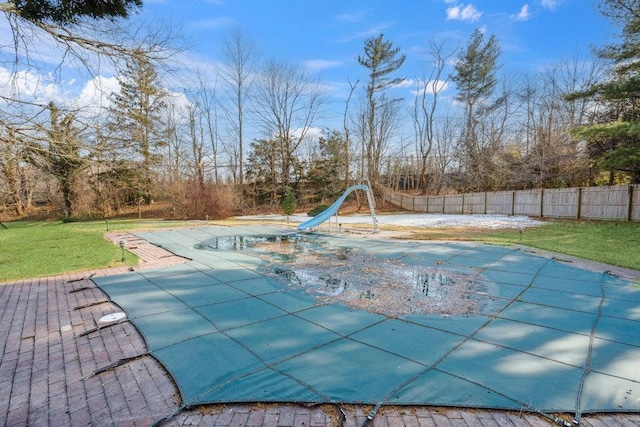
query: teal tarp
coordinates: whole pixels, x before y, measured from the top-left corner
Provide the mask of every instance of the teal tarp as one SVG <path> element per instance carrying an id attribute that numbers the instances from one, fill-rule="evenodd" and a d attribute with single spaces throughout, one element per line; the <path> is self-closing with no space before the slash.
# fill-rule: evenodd
<path id="1" fill-rule="evenodd" d="M 607 274 L 583 270 L 561 262 L 512 249 L 476 243 L 426 243 L 390 241 L 338 236 L 315 236 L 336 247 L 359 247 L 378 257 L 396 259 L 408 265 L 429 266 L 443 265 L 461 272 L 481 271 L 482 278 L 496 285 L 491 310 L 474 316 L 410 315 L 395 318 L 334 304 L 319 304 L 311 294 L 285 286 L 260 273 L 261 260 L 231 247 L 215 251 L 198 249 L 204 241 L 217 237 L 278 235 L 289 232 L 277 227 L 217 227 L 138 233 L 140 237 L 193 260 L 180 266 L 93 279 L 122 308 L 144 336 L 150 351 L 169 371 L 179 388 L 184 405 L 229 402 L 335 402 L 377 404 L 436 405 L 562 412 L 640 411 L 640 287 Z M 241 238 L 232 242 L 236 247 L 245 243 Z"/>

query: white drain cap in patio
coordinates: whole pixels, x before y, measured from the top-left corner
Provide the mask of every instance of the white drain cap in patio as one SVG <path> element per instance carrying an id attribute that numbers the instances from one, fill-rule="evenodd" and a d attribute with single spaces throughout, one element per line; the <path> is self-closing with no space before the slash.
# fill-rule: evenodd
<path id="1" fill-rule="evenodd" d="M 103 323 L 114 322 L 125 318 L 126 316 L 127 315 L 123 312 L 117 312 L 106 315 L 99 319 L 99 322 Z"/>

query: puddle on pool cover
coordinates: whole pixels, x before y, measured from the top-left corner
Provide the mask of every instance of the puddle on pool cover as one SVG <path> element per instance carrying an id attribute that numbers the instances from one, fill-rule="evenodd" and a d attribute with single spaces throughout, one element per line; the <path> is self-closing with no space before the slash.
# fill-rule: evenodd
<path id="1" fill-rule="evenodd" d="M 380 258 L 361 249 L 331 247 L 319 239 L 309 236 L 288 235 L 282 236 L 221 237 L 210 239 L 198 245 L 198 249 L 215 250 L 239 250 L 260 258 L 265 261 L 261 268 L 261 272 L 292 288 L 301 289 L 314 295 L 320 303 L 342 303 L 352 307 L 391 316 L 415 314 L 468 315 L 494 311 L 497 292 L 497 286 L 478 275 L 459 272 L 445 267 L 424 267 L 406 264 L 399 260 Z"/>

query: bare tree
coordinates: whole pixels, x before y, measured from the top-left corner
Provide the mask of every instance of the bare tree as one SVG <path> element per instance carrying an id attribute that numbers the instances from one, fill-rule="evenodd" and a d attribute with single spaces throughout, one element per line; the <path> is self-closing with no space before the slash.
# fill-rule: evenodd
<path id="1" fill-rule="evenodd" d="M 535 114 L 533 123 L 535 132 L 535 141 L 530 156 L 535 174 L 532 186 L 582 185 L 587 178 L 585 174 L 588 169 L 586 153 L 581 151 L 580 145 L 575 143 L 568 130 L 577 123 L 592 123 L 594 113 L 597 109 L 592 101 L 583 99 L 565 99 L 563 94 L 583 90 L 602 77 L 602 62 L 590 58 L 584 61 L 574 58 L 548 68 L 540 75 L 540 87 L 535 105 Z"/>
<path id="2" fill-rule="evenodd" d="M 59 109 L 51 102 L 49 108 L 51 118 L 49 127 L 46 131 L 46 137 L 49 146 L 43 150 L 39 150 L 34 153 L 34 157 L 41 164 L 41 168 L 47 170 L 57 181 L 63 197 L 66 218 L 73 214 L 73 204 L 76 200 L 77 190 L 77 182 L 79 175 L 88 165 L 87 159 L 80 152 L 82 148 L 80 130 L 76 127 L 74 114 L 61 115 Z"/>
<path id="3" fill-rule="evenodd" d="M 419 160 L 418 180 L 423 196 L 427 193 L 426 173 L 429 159 L 434 142 L 434 125 L 438 104 L 438 96 L 447 86 L 449 76 L 443 77 L 445 67 L 456 52 L 443 53 L 444 43 L 437 44 L 433 41 L 429 42 L 432 63 L 428 72 L 424 69 L 422 77 L 417 79 L 416 93 L 413 106 L 412 117 L 415 134 L 416 155 Z"/>
<path id="4" fill-rule="evenodd" d="M 182 114 L 179 114 L 174 103 L 169 103 L 164 121 L 165 121 L 165 132 L 167 136 L 167 144 L 163 158 L 163 164 L 162 169 L 165 181 L 163 187 L 164 193 L 170 196 L 174 218 L 186 216 L 186 209 L 185 204 L 188 172 L 189 166 L 189 151 L 187 141 L 185 140 L 184 121 Z"/>
<path id="5" fill-rule="evenodd" d="M 244 191 L 244 133 L 245 105 L 253 85 L 258 62 L 258 55 L 254 44 L 244 36 L 239 28 L 234 28 L 223 41 L 222 48 L 222 55 L 224 66 L 219 73 L 226 85 L 226 89 L 231 99 L 232 108 L 226 111 L 233 130 L 233 134 L 237 140 L 237 149 L 238 159 L 238 183 L 242 195 Z"/>
<path id="6" fill-rule="evenodd" d="M 349 80 L 350 91 L 347 99 L 345 103 L 345 109 L 343 117 L 343 126 L 345 141 L 345 172 L 344 183 L 345 187 L 349 185 L 350 173 L 350 128 L 348 122 L 348 111 L 350 102 L 359 80 L 353 83 Z"/>
<path id="7" fill-rule="evenodd" d="M 401 112 L 401 107 L 396 99 L 388 99 L 384 94 L 379 97 L 376 107 L 377 111 L 376 116 L 377 116 L 374 128 L 374 144 L 370 144 L 367 148 L 367 154 L 366 152 L 369 173 L 376 179 L 371 183 L 378 183 L 380 178 L 384 158 L 387 154 L 392 141 L 400 126 Z"/>
<path id="8" fill-rule="evenodd" d="M 317 79 L 310 75 L 304 69 L 271 59 L 267 64 L 262 73 L 259 84 L 256 90 L 256 115 L 266 135 L 277 142 L 281 158 L 281 185 L 289 185 L 294 161 L 295 152 L 305 139 L 317 116 L 319 110 L 325 99 L 325 93 Z"/>
<path id="9" fill-rule="evenodd" d="M 5 188 L 3 191 L 10 199 L 14 207 L 16 215 L 22 215 L 25 209 L 27 204 L 23 196 L 23 189 L 21 183 L 21 164 L 24 164 L 26 160 L 25 154 L 16 138 L 15 133 L 9 126 L 0 133 L 0 168 L 0 172 L 4 178 Z M 2 200 L 6 199 L 3 196 Z"/>
<path id="10" fill-rule="evenodd" d="M 213 180 L 217 185 L 220 174 L 219 172 L 220 162 L 219 156 L 221 151 L 218 124 L 218 102 L 216 90 L 217 79 L 211 87 L 202 73 L 198 73 L 198 90 L 196 103 L 198 112 L 198 124 L 201 142 L 208 141 L 208 147 L 206 151 L 213 169 Z"/>
<path id="11" fill-rule="evenodd" d="M 191 167 L 192 171 L 193 181 L 196 187 L 197 193 L 203 193 L 205 185 L 205 157 L 206 153 L 202 136 L 201 128 L 196 117 L 197 113 L 197 105 L 190 105 L 188 108 L 189 130 L 192 163 Z"/>
<path id="12" fill-rule="evenodd" d="M 69 68 L 96 76 L 105 62 L 117 69 L 126 59 L 141 58 L 159 67 L 180 50 L 176 45 L 177 38 L 170 28 L 156 24 L 151 28 L 128 20 L 142 5 L 142 0 L 108 0 L 99 2 L 43 0 L 0 1 L 0 16 L 12 33 L 12 37 L 0 41 L 0 48 L 15 54 L 2 56 L 0 65 L 11 71 L 12 91 L 0 95 L 3 113 L 0 122 L 0 136 L 13 134 L 12 138 L 0 137 L 0 145 L 9 144 L 9 139 L 18 145 L 0 147 L 0 151 L 6 152 L 14 150 L 21 152 L 36 150 L 42 158 L 54 158 L 58 153 L 46 151 L 51 149 L 45 140 L 37 142 L 32 139 L 40 117 L 47 114 L 49 102 L 56 99 L 42 90 L 43 97 L 19 91 L 18 79 L 27 74 L 34 75 L 52 73 L 58 77 Z M 94 190 L 101 191 L 105 188 L 107 181 L 105 177 L 115 178 L 118 161 L 100 131 L 96 135 L 87 133 L 79 140 L 78 158 L 72 159 L 72 153 L 64 154 L 70 163 L 77 161 L 92 161 L 89 176 L 85 176 Z M 59 105 L 61 113 L 73 118 L 77 125 L 84 128 L 97 129 L 101 123 L 101 117 L 89 117 L 87 111 L 71 105 Z M 105 193 L 102 200 L 110 200 L 109 193 Z M 80 155 L 89 157 L 81 159 Z"/>
<path id="13" fill-rule="evenodd" d="M 439 116 L 434 127 L 434 149 L 435 153 L 433 165 L 433 172 L 434 176 L 433 189 L 436 194 L 440 194 L 443 187 L 448 185 L 446 178 L 448 170 L 454 161 L 457 147 L 457 142 L 460 138 L 461 120 L 447 111 L 444 116 Z"/>
<path id="14" fill-rule="evenodd" d="M 47 71 L 61 72 L 64 65 L 79 66 L 93 75 L 100 67 L 102 62 L 107 61 L 113 66 L 125 59 L 144 51 L 147 59 L 157 65 L 170 59 L 182 49 L 177 43 L 178 39 L 172 27 L 158 23 L 145 27 L 128 19 L 142 6 L 142 0 L 110 0 L 98 2 L 42 0 L 36 1 L 11 1 L 0 2 L 0 9 L 12 33 L 12 39 L 3 42 L 3 49 L 14 52 L 13 58 L 9 58 L 8 68 L 14 69 L 47 67 Z"/>

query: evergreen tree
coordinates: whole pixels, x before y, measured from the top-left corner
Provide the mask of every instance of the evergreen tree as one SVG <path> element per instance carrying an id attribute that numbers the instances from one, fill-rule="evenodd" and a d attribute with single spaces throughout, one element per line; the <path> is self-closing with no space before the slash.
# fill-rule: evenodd
<path id="1" fill-rule="evenodd" d="M 154 168 L 160 164 L 161 156 L 159 149 L 167 145 L 167 139 L 166 128 L 161 121 L 165 107 L 166 92 L 160 87 L 159 78 L 152 64 L 141 53 L 126 62 L 126 67 L 119 77 L 120 93 L 112 93 L 112 104 L 109 109 L 111 121 L 109 126 L 110 136 L 118 148 L 123 151 L 126 157 L 139 163 L 142 176 L 138 182 L 144 182 L 144 188 L 139 189 L 143 196 L 144 201 L 148 203 L 152 202 L 155 178 Z"/>
<path id="2" fill-rule="evenodd" d="M 326 136 L 320 137 L 318 142 L 319 146 L 319 155 L 312 159 L 309 170 L 307 174 L 307 180 L 314 186 L 313 193 L 318 197 L 317 201 L 322 202 L 332 198 L 340 193 L 344 184 L 344 176 L 348 167 L 345 152 L 348 149 L 347 142 L 337 130 Z"/>
<path id="3" fill-rule="evenodd" d="M 133 11 L 142 6 L 142 0 L 94 0 L 72 1 L 46 0 L 12 0 L 0 4 L 0 9 L 4 12 L 12 12 L 17 14 L 22 18 L 34 22 L 50 22 L 60 24 L 67 24 L 74 23 L 83 18 L 98 19 L 114 19 L 120 17 L 128 17 Z"/>
<path id="4" fill-rule="evenodd" d="M 287 217 L 294 214 L 297 206 L 297 200 L 295 194 L 293 190 L 290 186 L 285 186 L 283 190 L 284 194 L 281 201 L 280 206 L 282 210 Z"/>
<path id="5" fill-rule="evenodd" d="M 572 134 L 576 139 L 586 141 L 595 165 L 610 174 L 609 184 L 615 183 L 615 172 L 622 172 L 629 177 L 632 183 L 640 185 L 640 0 L 602 0 L 600 6 L 601 12 L 622 27 L 619 43 L 606 46 L 598 50 L 596 54 L 610 62 L 610 77 L 607 81 L 596 84 L 588 90 L 567 95 L 567 99 L 586 98 L 591 99 L 600 107 L 596 109 L 596 124 L 573 127 Z"/>
<path id="6" fill-rule="evenodd" d="M 250 185 L 250 191 L 255 198 L 257 203 L 273 203 L 276 199 L 281 167 L 280 145 L 273 139 L 267 139 L 265 140 L 257 140 L 251 143 L 251 150 L 247 158 L 246 169 L 246 176 L 247 180 Z"/>
<path id="7" fill-rule="evenodd" d="M 390 133 L 388 127 L 396 111 L 390 107 L 398 99 L 388 99 L 381 92 L 404 81 L 403 77 L 390 77 L 389 75 L 398 70 L 403 64 L 406 58 L 406 54 L 400 54 L 400 48 L 394 48 L 392 43 L 384 39 L 384 34 L 366 39 L 363 53 L 357 57 L 358 63 L 369 70 L 369 79 L 365 91 L 366 98 L 365 117 L 362 130 L 366 143 L 364 155 L 367 161 L 368 177 L 374 187 L 379 180 L 382 155 Z"/>
<path id="8" fill-rule="evenodd" d="M 478 125 L 486 115 L 490 113 L 498 107 L 500 100 L 496 101 L 492 99 L 497 83 L 496 73 L 498 68 L 498 58 L 500 54 L 500 50 L 497 39 L 492 35 L 485 42 L 485 34 L 479 30 L 475 30 L 466 47 L 460 53 L 451 78 L 456 84 L 458 91 L 455 99 L 463 104 L 465 109 L 465 125 L 462 135 L 463 158 L 461 160 L 467 175 L 467 185 L 476 189 L 480 189 L 490 167 L 485 163 L 489 162 L 490 154 L 483 146 L 478 134 Z"/>

